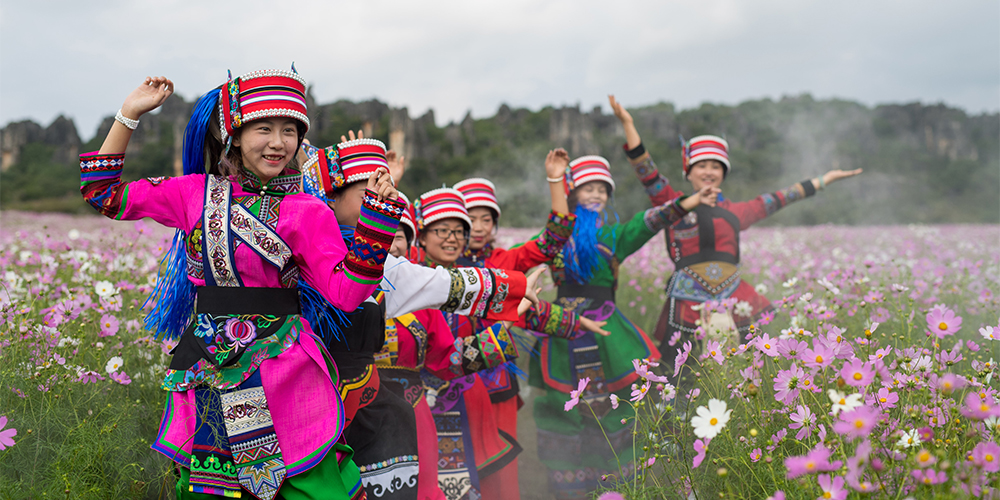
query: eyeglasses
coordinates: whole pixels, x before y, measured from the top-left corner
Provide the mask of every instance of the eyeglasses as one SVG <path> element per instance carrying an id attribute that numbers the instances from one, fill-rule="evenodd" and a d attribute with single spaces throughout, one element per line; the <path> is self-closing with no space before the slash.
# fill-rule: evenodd
<path id="1" fill-rule="evenodd" d="M 467 237 L 465 229 L 459 229 L 451 230 L 444 228 L 436 228 L 434 229 L 429 229 L 429 231 L 433 233 L 442 240 L 446 240 L 453 236 L 459 241 L 465 240 Z"/>

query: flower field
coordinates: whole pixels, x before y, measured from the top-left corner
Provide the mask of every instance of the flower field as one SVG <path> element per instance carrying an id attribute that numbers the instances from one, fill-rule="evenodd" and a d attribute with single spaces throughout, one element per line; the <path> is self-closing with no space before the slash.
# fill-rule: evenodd
<path id="1" fill-rule="evenodd" d="M 996 364 L 1000 335 L 1000 226 L 941 226 L 857 228 L 821 226 L 804 228 L 761 228 L 743 233 L 743 277 L 773 301 L 777 313 L 758 322 L 751 338 L 709 336 L 700 344 L 675 343 L 690 363 L 664 367 L 637 362 L 645 377 L 632 400 L 616 402 L 636 407 L 638 457 L 620 457 L 641 467 L 604 482 L 626 498 L 914 498 L 996 497 L 1000 465 Z M 97 217 L 3 212 L 0 221 L 0 498 L 172 498 L 174 482 L 167 460 L 148 448 L 158 429 L 164 398 L 160 385 L 171 345 L 155 341 L 142 328 L 142 305 L 173 232 L 150 222 L 116 222 Z M 661 236 L 623 263 L 618 294 L 619 307 L 640 327 L 652 332 L 664 300 L 663 289 L 672 267 L 667 261 Z M 531 230 L 503 230 L 500 246 L 525 240 Z M 745 307 L 738 303 L 710 304 L 739 315 Z M 583 403 L 571 411 L 588 411 Z"/>

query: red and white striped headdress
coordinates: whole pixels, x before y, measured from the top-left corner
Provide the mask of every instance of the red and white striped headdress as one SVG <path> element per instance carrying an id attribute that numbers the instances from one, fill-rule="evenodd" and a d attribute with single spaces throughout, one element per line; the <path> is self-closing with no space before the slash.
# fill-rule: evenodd
<path id="1" fill-rule="evenodd" d="M 600 156 L 592 155 L 577 158 L 569 163 L 569 171 L 566 179 L 567 183 L 567 189 L 570 191 L 586 183 L 594 181 L 602 181 L 608 183 L 613 193 L 616 186 L 610 172 L 610 165 L 607 159 Z"/>
<path id="2" fill-rule="evenodd" d="M 295 71 L 277 70 L 257 70 L 233 79 L 230 73 L 228 82 L 222 86 L 220 115 L 222 143 L 226 143 L 229 137 L 244 124 L 263 118 L 284 117 L 295 119 L 304 125 L 299 132 L 301 138 L 309 127 L 305 94 L 306 83 Z"/>
<path id="3" fill-rule="evenodd" d="M 464 197 L 460 191 L 450 188 L 440 188 L 425 193 L 421 195 L 415 205 L 415 221 L 420 232 L 436 221 L 451 218 L 458 218 L 465 224 L 467 229 L 471 230 L 471 221 L 468 215 Z"/>
<path id="4" fill-rule="evenodd" d="M 693 138 L 686 142 L 682 150 L 682 164 L 685 175 L 688 174 L 691 166 L 699 161 L 706 160 L 716 160 L 723 164 L 725 171 L 724 175 L 728 175 L 731 168 L 728 155 L 728 144 L 726 140 L 720 137 L 712 135 L 701 135 Z"/>
<path id="5" fill-rule="evenodd" d="M 406 203 L 406 207 L 400 219 L 400 226 L 404 226 L 408 227 L 412 236 L 411 242 L 416 239 L 417 233 L 416 222 L 415 224 L 414 206 L 403 192 L 398 192 L 399 199 Z"/>
<path id="6" fill-rule="evenodd" d="M 385 144 L 378 140 L 367 138 L 363 138 L 342 143 L 338 145 L 339 164 L 342 176 L 341 184 L 333 186 L 338 189 L 344 186 L 359 181 L 366 181 L 380 167 L 388 168 Z"/>
<path id="7" fill-rule="evenodd" d="M 475 207 L 483 207 L 491 209 L 495 212 L 495 216 L 499 219 L 501 212 L 495 192 L 495 185 L 490 181 L 483 178 L 470 178 L 455 184 L 454 188 L 462 193 L 466 201 L 466 208 L 471 209 Z"/>

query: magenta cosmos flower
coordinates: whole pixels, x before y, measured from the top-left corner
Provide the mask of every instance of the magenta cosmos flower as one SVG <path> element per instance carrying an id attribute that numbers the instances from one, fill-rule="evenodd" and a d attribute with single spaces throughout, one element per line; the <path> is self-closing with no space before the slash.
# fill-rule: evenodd
<path id="1" fill-rule="evenodd" d="M 1000 471 L 1000 445 L 994 442 L 981 442 L 975 446 L 970 454 L 973 464 L 980 468 L 985 472 L 994 473 Z"/>
<path id="2" fill-rule="evenodd" d="M 937 304 L 926 314 L 927 326 L 931 333 L 939 338 L 955 334 L 961 328 L 962 320 L 961 316 L 956 316 L 954 312 L 943 304 Z"/>
<path id="3" fill-rule="evenodd" d="M 802 353 L 800 358 L 807 367 L 812 368 L 826 368 L 832 363 L 835 357 L 833 350 L 815 341 L 813 341 L 813 348 L 805 349 Z"/>
<path id="4" fill-rule="evenodd" d="M 798 397 L 800 388 L 800 382 L 805 376 L 804 370 L 792 363 L 788 370 L 780 370 L 773 380 L 774 382 L 775 399 L 779 402 L 789 405 Z"/>
<path id="5" fill-rule="evenodd" d="M 803 456 L 799 456 L 787 457 L 784 461 L 787 472 L 786 478 L 793 479 L 802 475 L 823 472 L 835 471 L 841 467 L 842 461 L 835 461 L 831 463 L 829 459 L 833 453 L 821 443 L 819 443 L 810 452 Z"/>
<path id="6" fill-rule="evenodd" d="M 880 415 L 879 411 L 867 406 L 862 406 L 852 410 L 841 412 L 838 421 L 834 423 L 833 428 L 836 433 L 852 438 L 864 437 L 868 435 L 877 423 Z"/>
<path id="7" fill-rule="evenodd" d="M 17 436 L 17 430 L 13 428 L 4 429 L 8 420 L 6 416 L 0 416 L 0 452 L 7 448 L 16 444 L 12 437 Z"/>
<path id="8" fill-rule="evenodd" d="M 874 380 L 875 373 L 870 364 L 854 357 L 850 362 L 844 364 L 839 374 L 846 384 L 855 387 L 864 387 L 870 384 Z"/>
<path id="9" fill-rule="evenodd" d="M 119 319 L 113 315 L 109 314 L 106 314 L 102 316 L 100 323 L 101 329 L 99 336 L 103 337 L 116 335 L 119 331 L 120 323 Z"/>
<path id="10" fill-rule="evenodd" d="M 947 481 L 947 476 L 945 472 L 941 471 L 936 471 L 932 469 L 920 470 L 922 469 L 913 469 L 911 474 L 915 481 L 919 484 L 931 485 L 943 483 Z"/>
<path id="11" fill-rule="evenodd" d="M 580 398 L 583 394 L 584 390 L 590 381 L 590 377 L 586 377 L 578 381 L 578 388 L 570 392 L 570 400 L 567 401 L 564 406 L 564 411 L 569 411 L 575 407 L 579 402 Z"/>
<path id="12" fill-rule="evenodd" d="M 832 478 L 829 474 L 824 474 L 817 477 L 817 481 L 823 492 L 822 496 L 818 498 L 836 500 L 846 500 L 848 492 L 844 487 L 845 481 L 844 477 L 836 476 Z"/>
<path id="13" fill-rule="evenodd" d="M 994 402 L 991 397 L 981 398 L 978 393 L 969 393 L 966 397 L 965 404 L 960 411 L 965 416 L 977 420 L 984 420 L 988 418 L 1000 416 L 1000 408 Z"/>
<path id="14" fill-rule="evenodd" d="M 707 447 L 711 441 L 710 437 L 705 439 L 699 439 L 695 441 L 693 446 L 696 452 L 696 454 L 693 459 L 692 468 L 697 468 L 702 462 L 706 458 Z"/>

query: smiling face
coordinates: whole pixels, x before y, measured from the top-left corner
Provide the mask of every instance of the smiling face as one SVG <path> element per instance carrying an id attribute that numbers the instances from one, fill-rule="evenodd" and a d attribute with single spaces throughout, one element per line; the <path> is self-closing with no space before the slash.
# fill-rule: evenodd
<path id="1" fill-rule="evenodd" d="M 468 210 L 472 224 L 472 228 L 470 233 L 469 248 L 473 250 L 478 250 L 482 248 L 493 239 L 493 232 L 496 226 L 496 222 L 493 210 L 485 207 L 474 207 Z"/>
<path id="2" fill-rule="evenodd" d="M 392 255 L 396 257 L 405 258 L 409 250 L 408 233 L 401 225 L 397 230 L 391 245 L 389 252 Z"/>
<path id="3" fill-rule="evenodd" d="M 609 196 L 609 192 L 607 183 L 600 181 L 591 181 L 576 187 L 572 193 L 578 205 L 582 205 L 596 212 L 602 212 L 606 206 Z"/>
<path id="4" fill-rule="evenodd" d="M 725 168 L 723 164 L 716 160 L 701 160 L 691 166 L 687 175 L 687 179 L 691 182 L 694 192 L 699 192 L 703 187 L 709 186 L 718 188 L 724 179 L 725 173 Z"/>
<path id="5" fill-rule="evenodd" d="M 466 245 L 467 237 L 467 228 L 462 220 L 455 218 L 447 218 L 433 223 L 419 233 L 419 241 L 426 253 L 433 261 L 445 266 L 451 266 L 461 254 Z"/>
<path id="6" fill-rule="evenodd" d="M 290 118 L 279 117 L 256 120 L 243 126 L 233 138 L 233 146 L 239 148 L 243 166 L 256 175 L 262 182 L 266 183 L 280 173 L 294 157 L 297 151 L 298 143 L 298 121 Z"/>

